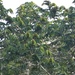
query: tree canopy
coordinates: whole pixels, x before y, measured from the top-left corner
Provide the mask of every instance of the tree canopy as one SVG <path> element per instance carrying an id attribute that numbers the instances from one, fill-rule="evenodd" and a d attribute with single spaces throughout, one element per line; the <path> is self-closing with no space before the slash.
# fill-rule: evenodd
<path id="1" fill-rule="evenodd" d="M 9 13 L 13 13 L 12 9 L 6 9 L 3 5 L 1 0 L 0 1 L 0 74 L 3 75 L 74 75 L 75 73 L 75 7 L 71 6 L 68 8 L 63 7 L 65 6 L 58 6 L 54 3 L 49 2 L 51 1 L 46 0 L 42 3 L 43 7 L 45 5 L 48 7 L 45 9 L 41 7 L 32 2 L 27 2 L 21 5 L 17 8 L 16 17 L 12 17 L 7 14 Z M 75 3 L 75 1 L 72 2 Z"/>

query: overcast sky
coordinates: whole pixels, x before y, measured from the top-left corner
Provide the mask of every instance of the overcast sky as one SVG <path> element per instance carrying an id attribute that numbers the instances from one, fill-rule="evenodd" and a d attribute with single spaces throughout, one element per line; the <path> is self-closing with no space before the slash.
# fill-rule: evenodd
<path id="1" fill-rule="evenodd" d="M 32 1 L 36 4 L 40 6 L 42 5 L 40 4 L 42 4 L 44 0 L 3 0 L 3 5 L 7 8 L 12 8 L 15 13 L 16 8 L 20 6 L 22 4 L 26 2 L 28 2 Z M 49 0 L 53 3 L 54 2 L 55 3 L 59 6 L 63 5 L 67 7 L 71 6 L 73 1 L 74 0 Z"/>

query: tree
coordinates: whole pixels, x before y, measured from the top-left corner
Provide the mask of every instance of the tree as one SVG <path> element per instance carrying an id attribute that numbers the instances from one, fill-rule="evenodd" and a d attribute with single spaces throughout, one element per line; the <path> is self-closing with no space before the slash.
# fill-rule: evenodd
<path id="1" fill-rule="evenodd" d="M 2 0 L 0 0 L 0 74 L 2 75 L 3 71 L 2 73 L 3 69 L 3 67 L 6 67 L 2 64 L 5 62 L 3 56 L 2 52 L 3 54 L 4 52 L 5 45 L 4 41 L 5 41 L 7 36 L 6 31 L 7 26 L 8 27 L 10 23 L 8 24 L 10 18 L 12 21 L 12 18 L 7 14 L 9 13 L 13 13 L 12 9 L 5 9 L 5 7 L 3 5 Z M 6 18 L 10 17 L 9 19 Z"/>
<path id="2" fill-rule="evenodd" d="M 69 9 L 67 9 L 63 6 L 59 7 L 54 3 L 52 3 L 46 0 L 47 1 L 44 1 L 43 5 L 47 5 L 49 7 L 46 9 L 44 9 L 36 5 L 35 3 L 31 2 L 27 2 L 21 5 L 17 8 L 17 13 L 16 17 L 12 18 L 8 15 L 8 10 L 7 10 L 2 6 L 4 9 L 2 9 L 4 14 L 5 13 L 6 13 L 4 16 L 0 15 L 2 18 L 0 19 L 7 21 L 6 23 L 2 22 L 0 23 L 4 24 L 3 30 L 1 27 L 0 35 L 2 36 L 0 36 L 1 42 L 0 40 L 1 45 L 0 47 L 1 51 L 0 60 L 1 60 L 0 64 L 1 64 L 0 68 L 1 70 L 1 74 L 6 75 L 71 75 L 75 74 L 75 49 L 74 51 L 75 44 L 75 40 L 74 35 L 75 37 L 75 32 L 74 28 L 75 22 L 74 23 L 75 17 L 74 18 L 75 12 L 75 8 L 71 6 Z M 6 10 L 6 12 L 4 11 L 5 10 Z M 0 12 L 2 13 L 2 11 Z"/>

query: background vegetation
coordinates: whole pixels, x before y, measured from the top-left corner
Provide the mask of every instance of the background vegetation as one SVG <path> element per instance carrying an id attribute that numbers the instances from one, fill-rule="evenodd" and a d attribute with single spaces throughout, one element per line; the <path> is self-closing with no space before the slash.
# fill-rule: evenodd
<path id="1" fill-rule="evenodd" d="M 75 7 L 71 6 L 68 9 L 63 6 L 58 7 L 55 3 L 51 3 L 50 1 L 45 0 L 42 5 L 46 5 L 48 7 L 45 9 L 40 7 L 35 4 L 36 3 L 31 2 L 27 2 L 21 5 L 17 8 L 16 17 L 12 17 L 7 14 L 9 13 L 13 13 L 12 9 L 5 9 L 3 5 L 1 0 L 0 1 L 0 75 L 75 75 Z M 72 2 L 75 3 L 75 1 Z"/>

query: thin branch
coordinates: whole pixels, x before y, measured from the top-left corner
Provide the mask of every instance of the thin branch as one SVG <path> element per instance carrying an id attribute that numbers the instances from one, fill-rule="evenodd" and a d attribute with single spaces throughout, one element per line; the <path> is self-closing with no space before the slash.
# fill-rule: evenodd
<path id="1" fill-rule="evenodd" d="M 41 64 L 40 67 L 49 75 L 50 75 L 50 74 Z"/>

